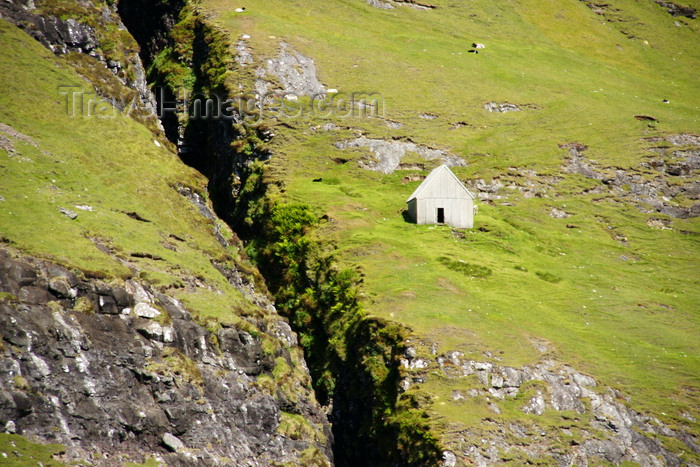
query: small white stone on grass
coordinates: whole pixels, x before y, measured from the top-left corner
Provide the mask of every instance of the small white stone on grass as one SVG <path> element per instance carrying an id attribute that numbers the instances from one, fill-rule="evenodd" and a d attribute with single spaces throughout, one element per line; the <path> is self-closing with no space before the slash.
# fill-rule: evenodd
<path id="1" fill-rule="evenodd" d="M 14 434 L 16 431 L 16 425 L 14 421 L 11 420 L 7 422 L 5 426 L 5 432 L 10 434 Z"/>
<path id="2" fill-rule="evenodd" d="M 76 219 L 78 216 L 78 214 L 71 210 L 64 208 L 59 208 L 59 211 L 66 216 L 72 220 Z"/>
<path id="3" fill-rule="evenodd" d="M 174 334 L 174 330 L 172 326 L 164 326 L 162 329 L 162 338 L 163 342 L 168 343 L 173 343 L 175 338 Z"/>

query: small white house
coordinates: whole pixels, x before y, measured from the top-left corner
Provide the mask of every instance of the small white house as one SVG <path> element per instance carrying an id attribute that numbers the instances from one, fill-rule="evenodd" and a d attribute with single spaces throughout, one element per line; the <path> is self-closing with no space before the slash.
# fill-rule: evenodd
<path id="1" fill-rule="evenodd" d="M 474 196 L 461 182 L 446 165 L 441 165 L 433 170 L 423 182 L 407 200 L 409 217 L 418 224 L 445 224 L 460 228 L 472 228 L 474 213 Z"/>

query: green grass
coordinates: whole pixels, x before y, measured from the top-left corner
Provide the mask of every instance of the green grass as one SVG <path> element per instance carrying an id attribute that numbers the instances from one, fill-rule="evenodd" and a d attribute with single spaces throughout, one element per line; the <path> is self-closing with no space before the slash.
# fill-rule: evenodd
<path id="1" fill-rule="evenodd" d="M 697 415 L 700 357 L 698 342 L 700 293 L 698 278 L 698 219 L 672 219 L 674 230 L 659 230 L 645 224 L 650 217 L 669 217 L 644 213 L 612 195 L 585 194 L 584 190 L 604 185 L 560 170 L 568 152 L 558 146 L 575 140 L 590 147 L 585 155 L 605 170 L 636 169 L 649 155 L 647 137 L 697 131 L 700 114 L 700 46 L 698 21 L 674 18 L 653 2 L 615 1 L 619 22 L 606 20 L 578 1 L 528 0 L 500 2 L 433 1 L 440 8 L 424 12 L 402 7 L 387 11 L 371 8 L 363 1 L 300 0 L 293 5 L 279 0 L 247 2 L 245 14 L 231 13 L 225 1 L 205 0 L 204 7 L 219 14 L 213 19 L 235 38 L 246 33 L 258 59 L 274 54 L 281 39 L 315 59 L 322 83 L 345 92 L 378 92 L 385 98 L 387 117 L 405 124 L 402 129 L 390 129 L 380 119 L 333 119 L 336 124 L 353 128 L 329 133 L 310 128 L 326 121 L 318 116 L 292 120 L 269 144 L 274 154 L 268 172 L 284 183 L 284 197 L 291 202 L 302 202 L 330 218 L 314 235 L 337 243 L 340 265 L 361 268 L 364 275 L 363 302 L 370 313 L 409 325 L 418 335 L 438 343 L 440 351 L 459 349 L 476 360 L 484 349 L 498 352 L 508 366 L 534 363 L 541 357 L 530 340 L 542 339 L 550 343 L 551 355 L 624 392 L 633 408 L 697 433 L 697 425 L 679 417 L 684 411 Z M 546 197 L 525 199 L 517 190 L 501 190 L 508 205 L 480 203 L 473 230 L 455 233 L 449 227 L 419 226 L 403 222 L 405 200 L 420 182 L 401 183 L 408 171 L 385 175 L 359 169 L 356 162 L 366 151 L 339 151 L 332 143 L 352 138 L 359 129 L 369 137 L 409 137 L 417 143 L 448 149 L 466 159 L 470 166 L 453 170 L 464 181 L 500 176 L 505 185 L 526 183 L 507 169 L 515 167 L 561 177 L 560 181 L 543 184 Z M 445 400 L 444 419 L 472 425 L 482 419 Z M 503 114 L 487 113 L 482 104 L 491 101 L 534 105 L 536 109 Z M 651 126 L 632 118 L 639 113 L 659 118 L 659 123 Z M 567 219 L 554 219 L 548 214 L 553 206 L 573 214 Z M 488 46 L 478 55 L 466 53 L 473 41 Z M 439 115 L 434 121 L 417 118 L 422 111 Z M 334 164 L 333 158 L 350 159 L 345 165 Z M 458 120 L 471 125 L 449 129 Z M 615 234 L 625 235 L 627 242 L 616 240 Z M 508 417 L 523 416 L 515 410 Z"/>
<path id="2" fill-rule="evenodd" d="M 214 223 L 198 214 L 198 209 L 176 191 L 180 185 L 204 192 L 206 181 L 198 173 L 182 164 L 167 141 L 153 134 L 142 125 L 107 107 L 102 113 L 113 117 L 88 116 L 88 100 L 95 97 L 91 85 L 31 38 L 3 20 L 0 29 L 5 46 L 0 54 L 0 66 L 14 71 L 0 77 L 4 92 L 0 99 L 0 121 L 27 136 L 31 140 L 12 139 L 16 154 L 0 150 L 0 193 L 6 201 L 0 203 L 0 233 L 6 243 L 25 252 L 59 262 L 87 275 L 121 280 L 132 277 L 140 278 L 163 290 L 173 288 L 194 311 L 229 319 L 249 304 L 211 264 L 211 259 L 231 265 L 240 259 L 236 247 L 222 248 L 212 234 Z M 60 86 L 72 86 L 85 92 L 83 113 L 66 114 L 66 95 L 59 94 Z M 70 209 L 79 215 L 74 221 L 62 214 L 60 208 Z M 219 225 L 225 236 L 232 236 L 226 225 Z M 92 206 L 92 211 L 79 210 L 76 205 Z M 138 220 L 128 213 L 135 213 L 146 221 Z M 31 92 L 27 92 L 26 83 L 32 83 Z M 211 289 L 202 288 L 205 282 Z"/>
<path id="3" fill-rule="evenodd" d="M 4 433 L 0 433 L 0 455 L 2 455 L 0 463 L 9 467 L 26 467 L 40 465 L 56 467 L 66 465 L 54 459 L 54 455 L 59 455 L 65 453 L 65 446 L 57 444 L 41 444 L 33 443 L 21 436 Z"/>
<path id="4" fill-rule="evenodd" d="M 697 112 L 698 99 L 687 89 L 699 90 L 691 67 L 667 67 L 667 61 L 681 54 L 684 62 L 697 66 L 698 52 L 690 44 L 697 43 L 697 25 L 678 29 L 659 6 L 651 4 L 645 8 L 628 1 L 618 3 L 640 15 L 640 19 L 649 25 L 650 46 L 626 38 L 580 2 L 512 1 L 500 7 L 484 1 L 472 2 L 468 9 L 453 1 L 436 2 L 441 8 L 423 13 L 406 7 L 383 12 L 358 1 L 347 0 L 330 3 L 306 0 L 289 7 L 284 1 L 251 2 L 243 16 L 229 11 L 220 13 L 219 21 L 236 35 L 251 34 L 254 53 L 271 53 L 279 40 L 290 40 L 297 49 L 317 59 L 321 81 L 344 92 L 379 92 L 385 99 L 388 116 L 405 124 L 401 130 L 390 130 L 382 124 L 372 125 L 368 122 L 352 122 L 380 134 L 408 134 L 417 139 L 468 155 L 477 151 L 518 161 L 520 165 L 541 164 L 541 155 L 531 153 L 534 146 L 551 153 L 559 142 L 590 138 L 591 133 L 606 133 L 612 123 L 621 137 L 636 134 L 640 126 L 632 117 L 635 113 L 652 113 L 664 123 L 682 122 Z M 490 100 L 537 104 L 541 110 L 504 114 L 489 114 L 481 105 Z M 622 148 L 610 138 L 600 146 L 601 155 Z M 448 131 L 450 122 L 467 121 L 477 127 Z M 473 41 L 487 44 L 480 55 L 466 53 Z M 419 112 L 434 112 L 440 117 L 430 121 L 415 118 Z M 206 7 L 224 9 L 223 1 L 209 0 Z M 532 127 L 548 127 L 550 132 L 532 131 Z M 620 153 L 606 157 L 620 163 Z M 684 123 L 687 130 L 695 128 L 691 120 Z M 412 76 L 409 82 L 395 79 L 401 76 Z M 673 102 L 671 106 L 661 104 L 664 97 Z M 560 118 L 566 110 L 566 122 Z M 657 78 L 649 81 L 652 71 Z"/>

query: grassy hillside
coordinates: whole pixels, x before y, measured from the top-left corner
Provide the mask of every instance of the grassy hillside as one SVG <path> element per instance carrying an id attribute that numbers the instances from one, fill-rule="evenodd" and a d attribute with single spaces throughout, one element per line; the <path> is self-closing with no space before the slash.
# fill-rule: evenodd
<path id="1" fill-rule="evenodd" d="M 28 253 L 53 260 L 95 277 L 123 280 L 137 275 L 162 289 L 173 289 L 178 297 L 205 315 L 228 310 L 226 319 L 233 319 L 234 312 L 251 306 L 212 265 L 212 259 L 232 266 L 238 257 L 236 245 L 224 249 L 217 241 L 213 231 L 220 228 L 226 237 L 231 237 L 230 229 L 201 215 L 196 206 L 177 191 L 179 187 L 203 194 L 206 181 L 195 171 L 182 164 L 168 141 L 102 101 L 88 81 L 75 73 L 66 60 L 56 58 L 36 41 L 6 22 L 1 22 L 3 44 L 0 67 L 14 72 L 1 74 L 3 91 L 0 109 L 0 140 L 3 144 L 0 154 L 1 177 L 0 182 L 0 223 L 3 242 Z M 74 100 L 84 105 L 73 108 L 74 92 L 85 93 Z M 73 220 L 60 209 L 71 211 L 78 216 Z M 196 286 L 205 282 L 214 286 L 210 290 Z M 27 92 L 27 83 L 31 83 L 31 92 Z"/>
<path id="2" fill-rule="evenodd" d="M 693 145 L 674 146 L 663 138 L 679 134 L 696 134 L 700 128 L 700 46 L 698 20 L 672 16 L 653 1 L 618 0 L 597 12 L 582 1 L 525 0 L 504 2 L 435 0 L 436 9 L 418 10 L 404 6 L 382 11 L 360 0 L 248 1 L 244 13 L 234 13 L 228 1 L 204 0 L 201 7 L 214 14 L 213 21 L 229 31 L 234 44 L 243 35 L 257 63 L 231 73 L 230 82 L 252 87 L 254 70 L 278 54 L 281 40 L 315 60 L 321 83 L 342 92 L 378 93 L 382 96 L 390 125 L 384 119 L 305 116 L 266 121 L 279 133 L 269 144 L 274 155 L 267 168 L 273 179 L 284 183 L 282 199 L 309 204 L 317 214 L 330 217 L 316 232 L 320 239 L 337 242 L 340 264 L 363 271 L 363 306 L 372 314 L 408 325 L 423 342 L 436 343 L 440 353 L 460 349 L 468 359 L 484 360 L 483 351 L 499 357 L 498 364 L 520 366 L 548 358 L 572 366 L 630 398 L 629 406 L 698 435 L 698 396 L 699 352 L 698 219 L 671 217 L 632 197 L 630 186 L 609 184 L 617 169 L 636 176 L 643 185 L 661 176 L 647 165 L 660 151 L 693 150 Z M 360 133 L 370 138 L 409 140 L 462 157 L 469 166 L 453 168 L 458 177 L 474 188 L 478 179 L 501 181 L 498 198 L 480 203 L 474 230 L 456 231 L 448 227 L 412 225 L 402 218 L 406 200 L 420 181 L 404 182 L 407 175 L 426 175 L 439 161 L 425 161 L 411 153 L 402 162 L 424 163 L 425 171 L 399 170 L 389 175 L 362 169 L 357 162 L 368 158 L 369 149 L 341 150 L 333 144 L 356 138 Z M 448 397 L 452 391 L 473 386 L 473 380 L 446 380 L 434 374 L 420 387 L 430 395 L 435 425 L 442 430 L 452 421 L 471 427 L 492 416 L 478 400 L 467 406 Z M 561 146 L 574 142 L 588 147 L 583 155 L 609 182 L 564 171 L 570 152 Z M 687 190 L 664 201 L 685 209 L 697 202 Z M 519 104 L 519 112 L 488 112 L 483 105 L 491 102 Z M 698 183 L 697 170 L 683 179 L 666 176 L 670 185 Z M 501 420 L 525 417 L 519 410 L 503 408 Z M 553 207 L 571 215 L 563 220 L 550 215 Z M 487 46 L 477 54 L 469 53 L 473 41 Z M 547 344 L 544 357 L 533 342 Z M 328 121 L 336 125 L 327 132 L 321 127 Z M 635 119 L 638 115 L 651 116 L 655 121 Z"/>

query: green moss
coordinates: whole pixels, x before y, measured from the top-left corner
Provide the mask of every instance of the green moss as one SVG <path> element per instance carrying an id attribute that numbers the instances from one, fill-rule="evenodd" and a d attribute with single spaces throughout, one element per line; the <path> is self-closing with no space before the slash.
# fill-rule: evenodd
<path id="1" fill-rule="evenodd" d="M 7 292 L 0 292 L 0 300 L 5 301 L 11 302 L 13 301 L 17 301 L 18 299 L 14 294 Z"/>
<path id="2" fill-rule="evenodd" d="M 271 337 L 265 334 L 260 335 L 259 333 L 255 333 L 258 334 L 254 337 L 259 337 L 261 340 L 261 345 L 264 356 L 276 356 L 280 347 L 280 343 L 278 340 Z"/>
<path id="3" fill-rule="evenodd" d="M 204 381 L 197 362 L 184 355 L 180 350 L 174 347 L 164 347 L 161 359 L 153 359 L 146 365 L 146 370 L 154 372 L 164 376 L 167 375 L 176 375 L 183 381 L 191 384 L 201 390 L 204 388 Z"/>
<path id="4" fill-rule="evenodd" d="M 297 333 L 311 372 L 315 394 L 322 403 L 333 402 L 345 406 L 357 418 L 358 432 L 344 434 L 346 438 L 335 440 L 346 449 L 355 449 L 371 439 L 375 446 L 380 446 L 378 454 L 382 459 L 405 458 L 426 460 L 435 458 L 433 453 L 439 452 L 436 439 L 424 422 L 418 431 L 404 432 L 419 415 L 413 414 L 413 408 L 406 409 L 406 414 L 394 418 L 398 377 L 398 357 L 407 333 L 403 327 L 380 320 L 366 320 L 358 301 L 358 277 L 355 271 L 339 268 L 331 248 L 318 242 L 313 236 L 318 225 L 318 216 L 305 204 L 280 202 L 267 183 L 270 179 L 263 164 L 253 164 L 246 175 L 238 205 L 245 205 L 246 211 L 240 210 L 238 215 L 244 217 L 248 232 L 253 233 L 246 248 L 248 254 L 265 276 L 279 311 L 286 316 Z M 278 358 L 273 372 L 274 378 L 288 397 L 295 388 L 290 383 L 290 369 L 286 360 Z M 396 440 L 400 437 L 407 442 L 397 446 Z M 358 415 L 356 408 L 363 406 L 363 413 Z M 408 439 L 419 435 L 411 444 Z"/>
<path id="5" fill-rule="evenodd" d="M 278 427 L 277 432 L 285 436 L 295 440 L 315 440 L 317 434 L 315 428 L 301 415 L 282 412 L 279 426 Z"/>
<path id="6" fill-rule="evenodd" d="M 277 387 L 273 378 L 266 374 L 261 374 L 256 378 L 255 382 L 255 386 L 261 390 L 268 394 L 275 394 Z"/>
<path id="7" fill-rule="evenodd" d="M 312 446 L 301 452 L 300 460 L 304 466 L 323 467 L 329 466 L 325 456 L 318 448 Z"/>
<path id="8" fill-rule="evenodd" d="M 163 465 L 161 462 L 152 457 L 148 457 L 143 463 L 128 462 L 124 464 L 124 467 L 159 467 Z"/>
<path id="9" fill-rule="evenodd" d="M 24 377 L 20 375 L 13 377 L 13 382 L 15 387 L 18 389 L 25 391 L 30 391 L 31 389 L 30 385 Z"/>
<path id="10" fill-rule="evenodd" d="M 94 314 L 95 310 L 93 303 L 86 297 L 78 297 L 73 308 L 76 311 L 83 313 L 90 314 Z"/>
<path id="11" fill-rule="evenodd" d="M 149 80 L 167 86 L 175 95 L 179 95 L 182 90 L 194 91 L 208 93 L 227 93 L 227 84 L 228 68 L 230 61 L 229 42 L 226 35 L 201 18 L 198 10 L 191 6 L 186 6 L 179 13 L 177 22 L 170 31 L 170 35 L 173 45 L 165 48 L 159 52 L 149 70 Z M 198 53 L 203 50 L 203 54 Z"/>
<path id="12" fill-rule="evenodd" d="M 39 13 L 55 16 L 62 20 L 75 19 L 93 28 L 98 26 L 97 16 L 99 13 L 97 6 L 90 6 L 78 3 L 68 0 L 38 0 L 35 3 Z"/>

